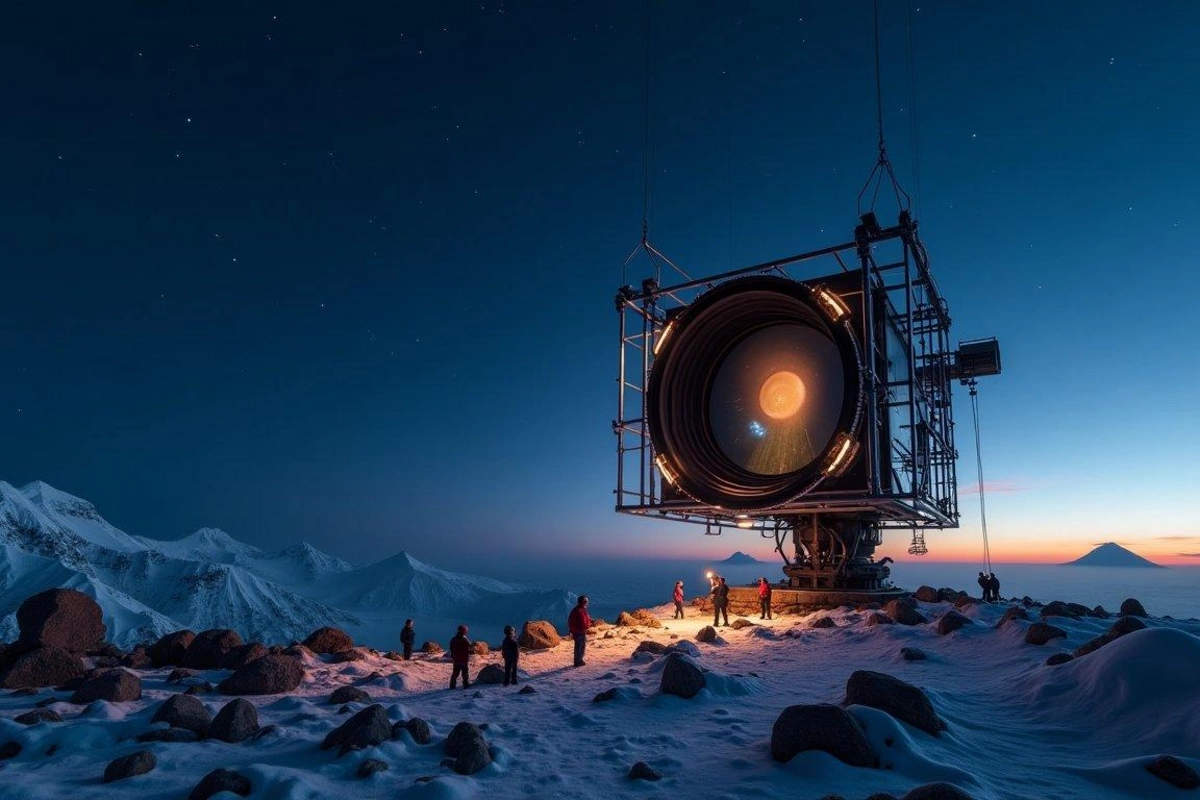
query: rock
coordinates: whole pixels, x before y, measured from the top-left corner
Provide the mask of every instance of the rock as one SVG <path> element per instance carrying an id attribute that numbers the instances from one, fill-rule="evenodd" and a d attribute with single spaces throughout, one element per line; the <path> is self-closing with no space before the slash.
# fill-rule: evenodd
<path id="1" fill-rule="evenodd" d="M 130 653 L 121 657 L 119 661 L 120 666 L 132 669 L 137 669 L 142 670 L 151 668 L 153 664 L 149 656 L 145 647 L 139 645 Z"/>
<path id="2" fill-rule="evenodd" d="M 24 725 L 34 725 L 43 722 L 62 722 L 62 717 L 58 712 L 45 708 L 40 708 L 25 713 L 13 718 L 14 722 Z"/>
<path id="3" fill-rule="evenodd" d="M 220 792 L 230 792 L 244 797 L 251 795 L 252 787 L 248 779 L 234 771 L 223 768 L 219 768 L 207 774 L 188 796 L 188 800 L 205 800 Z"/>
<path id="4" fill-rule="evenodd" d="M 0 674 L 0 686 L 8 688 L 54 686 L 61 685 L 72 679 L 81 678 L 84 673 L 83 664 L 79 657 L 64 649 L 54 646 L 45 646 L 19 656 L 14 663 Z"/>
<path id="5" fill-rule="evenodd" d="M 382 705 L 374 704 L 361 710 L 340 726 L 329 733 L 321 744 L 320 749 L 324 750 L 335 746 L 339 748 L 339 756 L 351 751 L 374 746 L 388 740 L 391 735 L 391 724 Z"/>
<path id="6" fill-rule="evenodd" d="M 420 718 L 415 717 L 403 722 L 398 722 L 393 725 L 391 731 L 391 739 L 397 739 L 402 731 L 407 731 L 415 743 L 419 745 L 425 745 L 429 743 L 432 737 L 430 728 L 427 722 Z"/>
<path id="7" fill-rule="evenodd" d="M 735 619 L 734 619 L 731 625 L 735 630 L 739 630 L 751 627 L 757 627 L 757 624 L 746 618 L 740 617 Z"/>
<path id="8" fill-rule="evenodd" d="M 601 692 L 594 696 L 592 702 L 595 703 L 600 703 L 610 701 L 618 698 L 619 694 L 616 687 Z"/>
<path id="9" fill-rule="evenodd" d="M 420 646 L 420 651 L 425 653 L 434 655 L 443 653 L 444 651 L 442 647 L 439 643 L 432 641 L 426 641 Z"/>
<path id="10" fill-rule="evenodd" d="M 672 653 L 667 658 L 661 677 L 660 690 L 665 694 L 670 694 L 685 698 L 693 698 L 706 684 L 706 680 L 702 670 L 691 657 L 678 653 Z"/>
<path id="11" fill-rule="evenodd" d="M 1081 604 L 1071 602 L 1066 604 L 1066 607 L 1071 616 L 1078 618 L 1091 616 L 1091 609 Z"/>
<path id="12" fill-rule="evenodd" d="M 528 685 L 524 685 L 517 693 L 525 695 L 537 693 L 536 689 L 533 687 Z"/>
<path id="13" fill-rule="evenodd" d="M 1075 659 L 1070 653 L 1060 652 L 1051 655 L 1046 659 L 1045 664 L 1047 666 L 1057 666 Z"/>
<path id="14" fill-rule="evenodd" d="M 921 649 L 913 647 L 903 647 L 900 651 L 901 657 L 906 661 L 922 661 L 927 660 L 927 654 Z"/>
<path id="15" fill-rule="evenodd" d="M 616 620 L 615 625 L 621 627 L 635 627 L 639 626 L 655 628 L 662 627 L 662 624 L 655 614 L 646 609 L 638 609 L 632 612 L 621 611 Z"/>
<path id="16" fill-rule="evenodd" d="M 902 797 L 901 800 L 972 800 L 971 796 L 954 785 L 943 782 L 936 782 L 915 787 Z"/>
<path id="17" fill-rule="evenodd" d="M 1140 619 L 1130 616 L 1125 616 L 1117 620 L 1107 632 L 1079 646 L 1074 652 L 1075 657 L 1086 655 L 1115 640 L 1131 632 L 1144 629 L 1146 625 Z"/>
<path id="18" fill-rule="evenodd" d="M 259 730 L 257 710 L 253 704 L 241 698 L 236 698 L 225 705 L 218 713 L 208 730 L 208 737 L 214 739 L 231 743 L 237 743 L 245 740 L 255 735 Z"/>
<path id="19" fill-rule="evenodd" d="M 837 627 L 836 623 L 830 616 L 821 616 L 810 623 L 811 627 L 815 629 L 825 629 Z"/>
<path id="20" fill-rule="evenodd" d="M 186 679 L 194 677 L 199 673 L 185 668 L 178 668 L 173 670 L 167 677 L 166 682 L 173 685 L 183 683 Z"/>
<path id="21" fill-rule="evenodd" d="M 302 660 L 316 660 L 316 655 L 311 650 L 302 644 L 295 643 L 282 650 L 280 654 L 295 658 Z"/>
<path id="22" fill-rule="evenodd" d="M 959 598 L 968 595 L 965 591 L 955 589 L 947 587 L 943 587 L 938 589 L 938 596 L 940 601 L 953 602 Z"/>
<path id="23" fill-rule="evenodd" d="M 487 664 L 480 669 L 474 681 L 480 684 L 502 684 L 504 680 L 504 668 L 498 664 Z"/>
<path id="24" fill-rule="evenodd" d="M 1094 617 L 1103 619 L 1108 617 L 1109 613 L 1106 611 L 1102 605 L 1096 605 L 1092 610 L 1092 616 Z"/>
<path id="25" fill-rule="evenodd" d="M 366 654 L 361 650 L 357 648 L 351 648 L 349 649 L 340 651 L 333 654 L 330 658 L 330 663 L 342 663 L 362 661 L 366 659 Z"/>
<path id="26" fill-rule="evenodd" d="M 490 649 L 487 643 L 482 641 L 473 642 L 470 650 L 471 654 L 478 656 L 485 656 L 489 654 Z"/>
<path id="27" fill-rule="evenodd" d="M 108 764 L 104 771 L 103 778 L 103 783 L 109 783 L 147 773 L 156 767 L 156 758 L 151 750 L 142 750 L 114 760 Z"/>
<path id="28" fill-rule="evenodd" d="M 866 800 L 897 800 L 896 796 L 886 793 L 874 793 L 866 798 Z"/>
<path id="29" fill-rule="evenodd" d="M 974 605 L 979 605 L 982 601 L 978 598 L 972 597 L 964 593 L 954 598 L 952 602 L 955 607 L 959 609 Z"/>
<path id="30" fill-rule="evenodd" d="M 215 691 L 213 686 L 207 681 L 202 681 L 202 682 L 192 685 L 183 693 L 186 695 L 193 695 L 213 693 Z"/>
<path id="31" fill-rule="evenodd" d="M 212 721 L 212 715 L 204 704 L 193 696 L 186 694 L 178 694 L 170 697 L 160 705 L 151 719 L 151 723 L 160 722 L 165 722 L 172 727 L 189 730 L 200 736 L 205 736 Z"/>
<path id="32" fill-rule="evenodd" d="M 713 626 L 705 626 L 698 630 L 694 638 L 697 641 L 707 643 L 715 642 L 717 638 L 717 632 Z"/>
<path id="33" fill-rule="evenodd" d="M 253 642 L 232 649 L 222 662 L 222 669 L 236 670 L 270 653 L 262 643 Z"/>
<path id="34" fill-rule="evenodd" d="M 915 599 L 921 602 L 932 603 L 941 602 L 941 597 L 937 589 L 924 585 L 917 589 L 914 595 Z"/>
<path id="35" fill-rule="evenodd" d="M 845 709 L 829 704 L 789 706 L 783 711 L 773 725 L 770 744 L 772 759 L 786 763 L 798 753 L 810 750 L 823 750 L 851 766 L 874 767 L 877 760 L 859 723 Z"/>
<path id="36" fill-rule="evenodd" d="M 323 654 L 331 654 L 348 650 L 354 647 L 353 639 L 341 629 L 327 626 L 318 629 L 312 633 L 302 643 L 314 653 Z"/>
<path id="37" fill-rule="evenodd" d="M 1073 613 L 1065 602 L 1055 600 L 1045 605 L 1040 612 L 1042 619 L 1052 616 L 1064 616 L 1073 618 L 1077 615 Z"/>
<path id="38" fill-rule="evenodd" d="M 937 737 L 946 725 L 937 715 L 930 701 L 922 690 L 895 677 L 877 672 L 860 670 L 853 672 L 847 683 L 846 696 L 842 705 L 864 705 L 882 710 L 896 718 Z"/>
<path id="39" fill-rule="evenodd" d="M 974 624 L 972 620 L 957 611 L 949 611 L 937 620 L 936 627 L 937 632 L 941 635 L 946 635 L 965 626 Z"/>
<path id="40" fill-rule="evenodd" d="M 78 590 L 60 588 L 44 591 L 27 598 L 18 608 L 16 615 L 20 632 L 16 646 L 25 651 L 53 646 L 74 654 L 82 654 L 94 649 L 102 644 L 106 630 L 102 620 L 102 612 L 95 600 Z"/>
<path id="41" fill-rule="evenodd" d="M 1026 631 L 1024 639 L 1026 643 L 1036 645 L 1043 645 L 1056 638 L 1065 638 L 1067 635 L 1064 630 L 1053 625 L 1043 622 L 1034 622 Z"/>
<path id="42" fill-rule="evenodd" d="M 69 702 L 80 705 L 85 705 L 96 700 L 104 700 L 110 702 L 129 702 L 139 700 L 142 695 L 141 681 L 138 676 L 123 669 L 112 669 L 86 680 L 73 694 Z"/>
<path id="43" fill-rule="evenodd" d="M 267 655 L 252 662 L 221 682 L 219 686 L 221 693 L 235 695 L 248 695 L 279 694 L 295 690 L 303 680 L 304 670 L 298 659 L 283 655 Z"/>
<path id="44" fill-rule="evenodd" d="M 629 778 L 635 780 L 657 781 L 662 778 L 662 774 L 652 768 L 644 762 L 639 761 L 632 766 L 628 774 Z"/>
<path id="45" fill-rule="evenodd" d="M 195 633 L 185 629 L 164 635 L 146 649 L 147 654 L 155 667 L 183 664 L 187 649 L 195 638 Z"/>
<path id="46" fill-rule="evenodd" d="M 234 648 L 242 646 L 243 642 L 238 632 L 227 629 L 213 629 L 204 631 L 196 635 L 185 651 L 183 666 L 195 669 L 213 669 L 220 668 L 225 659 Z"/>
<path id="47" fill-rule="evenodd" d="M 901 597 L 888 602 L 884 607 L 884 611 L 894 622 L 906 625 L 914 625 L 923 624 L 928 621 L 918 610 L 914 599 L 906 597 Z"/>
<path id="48" fill-rule="evenodd" d="M 378 772 L 389 770 L 389 765 L 386 763 L 377 759 L 368 758 L 361 762 L 357 770 L 357 776 L 365 778 Z"/>
<path id="49" fill-rule="evenodd" d="M 0 761 L 7 760 L 15 757 L 20 754 L 23 748 L 19 742 L 15 741 L 7 741 L 0 745 Z"/>
<path id="50" fill-rule="evenodd" d="M 884 613 L 876 611 L 871 613 L 866 619 L 865 623 L 867 627 L 872 627 L 880 625 L 892 625 L 896 623 L 891 617 Z"/>
<path id="51" fill-rule="evenodd" d="M 518 640 L 519 646 L 524 649 L 531 650 L 552 648 L 557 646 L 562 641 L 552 622 L 543 621 L 529 621 L 525 622 Z"/>
<path id="52" fill-rule="evenodd" d="M 121 666 L 121 659 L 107 656 L 97 656 L 92 658 L 93 669 L 109 669 Z"/>
<path id="53" fill-rule="evenodd" d="M 1010 606 L 1005 612 L 1001 618 L 997 623 L 995 627 L 999 629 L 1015 619 L 1028 620 L 1029 618 L 1027 611 L 1023 608 L 1019 606 Z"/>
<path id="54" fill-rule="evenodd" d="M 340 705 L 350 702 L 355 702 L 365 704 L 369 704 L 373 703 L 373 699 L 370 694 L 363 690 L 350 686 L 344 686 L 335 690 L 328 698 L 327 703 Z"/>
<path id="55" fill-rule="evenodd" d="M 472 775 L 486 767 L 492 760 L 482 730 L 477 726 L 467 722 L 459 722 L 447 737 L 443 746 L 445 754 L 454 758 L 452 766 L 455 772 L 465 775 Z"/>
<path id="56" fill-rule="evenodd" d="M 649 653 L 655 655 L 661 655 L 666 652 L 667 646 L 659 642 L 651 641 L 648 640 L 640 642 L 633 652 L 634 657 L 641 653 Z"/>
<path id="57" fill-rule="evenodd" d="M 135 740 L 142 743 L 161 742 L 175 743 L 196 742 L 200 738 L 195 732 L 182 728 L 173 727 L 164 729 L 157 729 L 138 735 Z"/>
<path id="58" fill-rule="evenodd" d="M 1169 755 L 1163 755 L 1146 764 L 1145 769 L 1152 774 L 1164 781 L 1180 789 L 1189 790 L 1200 787 L 1200 775 L 1190 766 L 1176 757 Z M 1125 607 L 1123 603 L 1122 608 L 1123 614 Z"/>

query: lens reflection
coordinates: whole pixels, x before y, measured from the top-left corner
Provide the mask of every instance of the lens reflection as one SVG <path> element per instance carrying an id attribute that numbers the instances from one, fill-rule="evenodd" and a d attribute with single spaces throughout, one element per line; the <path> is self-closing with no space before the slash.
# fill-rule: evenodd
<path id="1" fill-rule="evenodd" d="M 718 368 L 710 397 L 710 422 L 712 433 L 725 456 L 744 470 L 761 475 L 780 475 L 805 468 L 823 451 L 835 433 L 843 402 L 844 376 L 837 346 L 825 333 L 804 325 L 785 324 L 768 328 L 751 335 L 732 349 Z"/>

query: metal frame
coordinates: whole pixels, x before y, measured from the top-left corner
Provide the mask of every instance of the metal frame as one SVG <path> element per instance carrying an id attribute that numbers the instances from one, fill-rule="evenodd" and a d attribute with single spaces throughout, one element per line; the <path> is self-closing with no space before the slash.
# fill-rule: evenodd
<path id="1" fill-rule="evenodd" d="M 930 272 L 927 254 L 917 235 L 917 223 L 903 210 L 895 227 L 880 228 L 873 214 L 865 214 L 853 241 L 694 280 L 646 242 L 642 244 L 656 264 L 656 275 L 643 281 L 640 291 L 625 285 L 616 294 L 620 348 L 617 418 L 612 422 L 617 441 L 616 511 L 623 513 L 672 519 L 704 525 L 709 535 L 747 526 L 766 538 L 775 538 L 778 520 L 813 514 L 868 518 L 881 528 L 956 528 L 959 520 L 951 389 L 955 356 L 949 341 L 951 318 Z M 645 389 L 654 358 L 654 349 L 673 309 L 687 305 L 709 288 L 730 279 L 759 274 L 777 274 L 796 280 L 808 280 L 839 272 L 861 272 L 865 325 L 862 334 L 866 412 L 861 458 L 867 459 L 867 490 L 824 491 L 820 486 L 786 505 L 739 520 L 732 513 L 691 501 L 664 501 L 646 419 Z M 887 327 L 907 346 L 908 369 L 896 380 L 886 375 Z M 894 419 L 907 422 L 905 436 L 892 431 L 886 442 L 881 439 Z M 681 281 L 663 286 L 661 264 Z"/>

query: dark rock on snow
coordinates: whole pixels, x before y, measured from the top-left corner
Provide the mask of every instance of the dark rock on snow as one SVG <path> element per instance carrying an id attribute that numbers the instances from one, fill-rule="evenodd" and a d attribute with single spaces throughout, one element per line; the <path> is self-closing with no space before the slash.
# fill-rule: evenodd
<path id="1" fill-rule="evenodd" d="M 1067 635 L 1064 630 L 1048 623 L 1042 622 L 1035 622 L 1026 630 L 1024 641 L 1029 644 L 1038 645 L 1043 645 L 1056 638 L 1065 638 Z"/>
<path id="2" fill-rule="evenodd" d="M 774 723 L 771 736 L 771 756 L 775 761 L 787 762 L 798 753 L 810 750 L 822 750 L 852 766 L 871 767 L 876 765 L 877 760 L 859 723 L 845 709 L 829 704 L 790 706 L 784 710 Z"/>
<path id="3" fill-rule="evenodd" d="M 662 643 L 648 640 L 640 643 L 633 652 L 633 656 L 642 653 L 650 653 L 654 655 L 661 655 L 666 651 L 667 647 Z"/>
<path id="4" fill-rule="evenodd" d="M 694 637 L 696 641 L 707 643 L 715 642 L 717 638 L 717 632 L 713 626 L 705 626 L 698 630 Z"/>
<path id="5" fill-rule="evenodd" d="M 7 741 L 0 745 L 0 761 L 13 758 L 20 754 L 23 748 L 19 742 L 15 741 Z"/>
<path id="6" fill-rule="evenodd" d="M 837 627 L 836 623 L 830 616 L 821 616 L 811 622 L 811 627 L 815 629 L 824 629 Z"/>
<path id="7" fill-rule="evenodd" d="M 681 653 L 672 653 L 667 659 L 662 673 L 660 688 L 663 693 L 686 698 L 694 697 L 707 684 L 701 667 L 691 658 Z"/>
<path id="8" fill-rule="evenodd" d="M 880 625 L 892 625 L 896 623 L 891 617 L 884 613 L 876 611 L 870 614 L 866 619 L 866 627 L 872 627 Z"/>
<path id="9" fill-rule="evenodd" d="M 662 774 L 652 768 L 644 762 L 639 761 L 632 766 L 628 774 L 629 778 L 635 780 L 657 781 L 662 778 Z"/>
<path id="10" fill-rule="evenodd" d="M 220 768 L 208 773 L 192 791 L 188 796 L 188 800 L 207 800 L 212 796 L 223 791 L 245 797 L 251 795 L 252 787 L 248 779 L 236 772 L 228 769 Z"/>
<path id="11" fill-rule="evenodd" d="M 914 625 L 923 624 L 928 621 L 917 608 L 916 601 L 910 597 L 903 597 L 892 600 L 885 605 L 883 611 L 895 622 L 906 625 Z"/>
<path id="12" fill-rule="evenodd" d="M 504 669 L 498 664 L 488 664 L 481 668 L 475 678 L 475 682 L 481 684 L 502 684 L 504 677 Z"/>
<path id="13" fill-rule="evenodd" d="M 936 624 L 936 630 L 941 635 L 946 635 L 965 626 L 974 624 L 972 620 L 957 611 L 949 611 L 939 619 Z"/>
<path id="14" fill-rule="evenodd" d="M 460 774 L 467 775 L 474 774 L 486 767 L 492 761 L 487 743 L 481 729 L 476 725 L 466 722 L 459 722 L 447 737 L 443 745 L 444 752 L 455 759 L 451 767 Z"/>
<path id="15" fill-rule="evenodd" d="M 1010 606 L 998 622 L 995 627 L 999 629 L 1015 619 L 1028 620 L 1029 618 L 1027 611 L 1023 607 L 1017 606 Z"/>
<path id="16" fill-rule="evenodd" d="M 519 646 L 524 649 L 535 650 L 555 647 L 562 641 L 552 622 L 544 621 L 526 621 L 518 639 Z"/>
<path id="17" fill-rule="evenodd" d="M 16 645 L 24 650 L 53 646 L 75 654 L 83 654 L 102 645 L 105 632 L 101 609 L 95 600 L 83 593 L 72 589 L 52 589 L 30 596 L 19 606 L 16 616 L 20 632 Z"/>
<path id="18" fill-rule="evenodd" d="M 151 723 L 160 722 L 165 722 L 172 727 L 186 729 L 201 736 L 205 736 L 212 721 L 212 715 L 204 704 L 193 696 L 185 694 L 178 694 L 170 697 L 160 705 L 151 719 Z"/>
<path id="19" fill-rule="evenodd" d="M 85 705 L 96 700 L 104 700 L 110 702 L 126 702 L 139 700 L 142 696 L 141 681 L 138 676 L 123 669 L 110 669 L 87 679 L 75 690 L 69 702 L 80 705 Z"/>
<path id="20" fill-rule="evenodd" d="M 442 646 L 436 642 L 432 641 L 426 641 L 421 645 L 420 650 L 422 652 L 435 655 L 444 652 Z"/>
<path id="21" fill-rule="evenodd" d="M 220 668 L 225 659 L 233 649 L 242 646 L 243 642 L 238 632 L 228 629 L 211 629 L 197 634 L 186 649 L 183 666 L 195 669 L 213 669 Z"/>
<path id="22" fill-rule="evenodd" d="M 365 704 L 370 704 L 374 701 L 370 694 L 363 690 L 350 686 L 344 686 L 335 690 L 329 697 L 327 701 L 330 704 L 337 704 L 339 705 L 351 702 L 355 702 Z"/>
<path id="23" fill-rule="evenodd" d="M 858 704 L 880 709 L 898 719 L 935 736 L 945 728 L 945 724 L 937 715 L 932 704 L 922 690 L 895 677 L 877 672 L 859 670 L 852 674 L 847 683 L 844 705 Z"/>
<path id="24" fill-rule="evenodd" d="M 399 738 L 402 731 L 407 731 L 415 743 L 419 745 L 427 745 L 432 739 L 430 727 L 424 719 L 414 717 L 406 721 L 396 723 L 392 726 L 391 733 L 391 739 Z"/>
<path id="25" fill-rule="evenodd" d="M 222 662 L 222 669 L 236 670 L 270 653 L 262 643 L 252 642 L 232 649 Z"/>
<path id="26" fill-rule="evenodd" d="M 257 711 L 253 704 L 241 698 L 236 698 L 228 703 L 220 710 L 208 729 L 208 737 L 214 739 L 231 743 L 237 743 L 253 737 L 259 730 Z"/>
<path id="27" fill-rule="evenodd" d="M 1060 652 L 1051 655 L 1046 659 L 1045 664 L 1047 666 L 1057 666 L 1075 659 L 1070 653 Z"/>
<path id="28" fill-rule="evenodd" d="M 924 584 L 915 591 L 914 596 L 919 602 L 934 603 L 939 602 L 941 598 L 937 589 Z"/>
<path id="29" fill-rule="evenodd" d="M 970 795 L 952 784 L 941 782 L 936 782 L 915 787 L 902 797 L 901 800 L 973 800 Z"/>
<path id="30" fill-rule="evenodd" d="M 25 713 L 13 718 L 13 721 L 25 725 L 33 725 L 44 722 L 62 722 L 62 718 L 60 714 L 50 709 L 40 708 Z"/>
<path id="31" fill-rule="evenodd" d="M 353 750 L 363 749 L 379 744 L 391 738 L 391 724 L 382 705 L 373 704 L 353 715 L 350 719 L 327 735 L 321 745 L 322 750 L 338 746 L 340 755 Z"/>
<path id="32" fill-rule="evenodd" d="M 1129 616 L 1146 617 L 1147 615 L 1143 605 L 1136 598 L 1128 598 L 1121 603 L 1119 611 L 1121 615 Z"/>
<path id="33" fill-rule="evenodd" d="M 22 655 L 0 675 L 0 686 L 9 688 L 55 686 L 64 684 L 73 679 L 81 678 L 84 673 L 83 664 L 78 656 L 60 647 L 51 645 L 36 649 Z"/>
<path id="34" fill-rule="evenodd" d="M 156 758 L 153 752 L 149 750 L 142 750 L 114 760 L 108 764 L 104 771 L 103 782 L 108 783 L 147 773 L 156 767 Z"/>
<path id="35" fill-rule="evenodd" d="M 154 666 L 159 667 L 183 664 L 187 649 L 195 638 L 194 632 L 185 629 L 167 634 L 163 636 L 147 648 L 147 654 Z"/>
<path id="36" fill-rule="evenodd" d="M 535 688 L 531 686 L 527 685 L 521 688 L 518 693 L 525 695 L 537 693 Z"/>
<path id="37" fill-rule="evenodd" d="M 900 651 L 901 657 L 906 661 L 922 661 L 927 660 L 927 654 L 921 649 L 913 647 L 903 647 Z"/>
<path id="38" fill-rule="evenodd" d="M 366 654 L 361 650 L 357 648 L 351 648 L 334 653 L 330 658 L 330 663 L 344 663 L 366 660 Z"/>
<path id="39" fill-rule="evenodd" d="M 1126 616 L 1117 620 L 1106 633 L 1087 642 L 1077 648 L 1073 653 L 1075 657 L 1086 655 L 1113 641 L 1129 633 L 1146 628 L 1146 624 L 1136 617 Z"/>
<path id="40" fill-rule="evenodd" d="M 123 656 L 119 659 L 119 665 L 126 668 L 143 670 L 153 667 L 153 663 L 144 646 L 139 645 L 131 652 Z"/>
<path id="41" fill-rule="evenodd" d="M 1189 790 L 1200 787 L 1200 775 L 1190 766 L 1176 757 L 1169 755 L 1162 755 L 1144 766 L 1147 771 L 1164 781 L 1180 789 Z"/>
<path id="42" fill-rule="evenodd" d="M 190 678 L 195 677 L 198 673 L 192 670 L 184 668 L 175 668 L 167 677 L 166 682 L 173 685 L 181 683 Z"/>
<path id="43" fill-rule="evenodd" d="M 304 670 L 299 659 L 284 655 L 268 655 L 254 661 L 238 670 L 219 684 L 220 691 L 225 694 L 240 695 L 278 694 L 292 691 L 300 685 L 304 676 Z"/>
<path id="44" fill-rule="evenodd" d="M 389 765 L 386 763 L 377 759 L 368 758 L 361 762 L 357 770 L 357 776 L 365 778 L 378 772 L 389 770 Z"/>
<path id="45" fill-rule="evenodd" d="M 348 650 L 354 647 L 353 639 L 343 631 L 337 628 L 327 626 L 317 629 L 304 640 L 303 644 L 316 654 L 331 654 Z"/>

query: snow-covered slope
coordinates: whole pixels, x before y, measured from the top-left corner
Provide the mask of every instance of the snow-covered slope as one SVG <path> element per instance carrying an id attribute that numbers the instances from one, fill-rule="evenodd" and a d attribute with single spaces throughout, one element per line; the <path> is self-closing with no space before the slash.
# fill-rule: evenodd
<path id="1" fill-rule="evenodd" d="M 88 542 L 109 549 L 124 552 L 142 551 L 146 545 L 111 525 L 99 515 L 92 503 L 54 488 L 41 481 L 35 481 L 21 488 L 21 493 L 51 520 Z"/>

